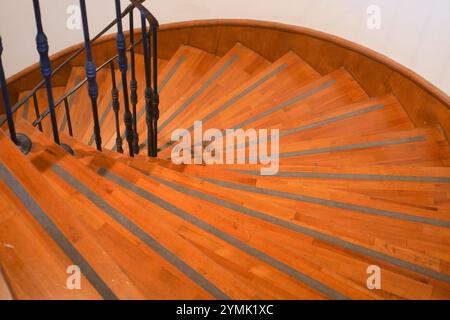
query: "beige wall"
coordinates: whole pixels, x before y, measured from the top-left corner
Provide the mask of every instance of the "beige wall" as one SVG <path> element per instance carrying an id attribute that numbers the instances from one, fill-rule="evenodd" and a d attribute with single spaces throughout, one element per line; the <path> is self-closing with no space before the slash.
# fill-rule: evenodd
<path id="1" fill-rule="evenodd" d="M 450 18 L 450 0 L 445 0 L 153 0 L 147 5 L 162 23 L 197 19 L 234 18 L 252 19 L 274 21 L 308 27 L 336 35 L 363 45 L 388 56 L 418 73 L 447 93 L 450 94 L 450 29 L 448 25 Z M 0 1 L 0 33 L 3 37 L 5 49 L 5 67 L 8 75 L 12 75 L 38 60 L 34 44 L 35 28 L 31 0 L 16 0 L 14 1 Z M 50 41 L 51 51 L 55 52 L 82 41 L 82 34 L 80 30 L 67 30 L 66 25 L 67 16 L 66 9 L 71 4 L 78 4 L 77 0 L 41 0 L 45 28 Z M 114 0 L 87 0 L 92 36 L 114 18 Z M 381 30 L 369 30 L 366 24 L 368 17 L 366 10 L 371 5 L 377 5 L 381 10 Z M 129 1 L 123 0 L 123 6 Z"/>

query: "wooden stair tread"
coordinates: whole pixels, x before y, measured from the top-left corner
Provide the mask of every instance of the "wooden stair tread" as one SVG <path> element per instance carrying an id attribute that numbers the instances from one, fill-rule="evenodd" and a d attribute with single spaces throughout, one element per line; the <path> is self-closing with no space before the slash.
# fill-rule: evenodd
<path id="1" fill-rule="evenodd" d="M 209 278 L 223 291 L 228 295 L 232 293 L 233 298 L 275 297 L 280 298 L 320 298 L 324 296 L 300 282 L 279 271 L 275 268 L 234 247 L 211 234 L 207 233 L 198 227 L 176 216 L 168 214 L 165 209 L 142 199 L 117 185 L 105 180 L 99 176 L 92 176 L 92 171 L 87 172 L 72 159 L 65 157 L 57 159 L 58 164 L 68 171 L 75 177 L 81 180 L 89 188 L 100 195 L 103 199 L 125 214 L 148 233 L 156 236 L 163 245 L 174 250 L 178 256 L 203 273 L 204 268 L 214 268 L 214 272 L 205 271 L 205 276 Z M 123 208 L 124 204 L 120 198 L 135 199 Z M 225 268 L 232 262 L 241 266 L 229 269 Z M 54 149 L 51 153 L 43 152 L 49 157 L 58 149 Z M 152 217 L 141 214 L 145 212 L 152 212 Z M 110 186 L 105 190 L 101 190 L 102 185 Z M 184 228 L 175 227 L 181 223 Z M 41 135 L 35 131 L 34 137 Z M 46 150 L 51 149 L 51 146 L 46 146 Z M 246 270 L 254 270 L 250 274 Z M 122 192 L 125 196 L 119 196 Z M 256 272 L 259 269 L 262 273 Z"/>
<path id="2" fill-rule="evenodd" d="M 147 247 L 138 239 L 108 216 L 92 202 L 69 184 L 51 169 L 53 164 L 57 164 L 67 170 L 73 170 L 80 173 L 76 178 L 82 177 L 83 166 L 77 166 L 68 154 L 52 144 L 52 142 L 22 122 L 22 127 L 31 137 L 36 146 L 31 155 L 31 160 L 48 180 L 54 185 L 58 196 L 71 204 L 74 210 L 86 226 L 88 230 L 114 261 L 127 275 L 127 281 L 128 285 L 136 288 L 136 295 L 127 297 L 125 290 L 118 288 L 114 291 L 119 297 L 137 299 L 167 299 L 174 297 L 181 299 L 203 299 L 212 297 L 203 290 L 194 284 L 184 275 L 162 258 L 158 253 Z M 96 181 L 99 187 L 104 185 L 100 177 Z M 101 272 L 106 267 L 99 265 L 97 271 Z M 117 200 L 124 199 L 125 195 L 121 195 Z M 47 155 L 46 150 L 52 150 Z M 107 185 L 104 188 L 114 188 Z M 115 195 L 120 192 L 116 191 Z"/>
<path id="3" fill-rule="evenodd" d="M 159 131 L 164 132 L 164 128 L 171 125 L 172 121 L 177 120 L 190 110 L 200 109 L 213 103 L 219 98 L 235 89 L 241 84 L 247 81 L 271 64 L 253 51 L 245 47 L 238 43 L 225 55 L 198 81 L 174 103 L 161 114 L 159 121 Z M 143 118 L 138 127 L 142 130 L 140 134 L 146 140 L 147 126 Z"/>
<path id="4" fill-rule="evenodd" d="M 69 290 L 65 288 L 68 275 L 66 271 L 69 266 L 73 264 L 40 225 L 35 220 L 3 179 L 0 183 L 0 190 L 2 197 L 2 216 L 0 220 L 1 240 L 0 253 L 2 257 L 0 260 L 16 298 L 25 299 L 99 299 L 98 295 L 84 276 L 82 276 L 82 290 Z M 43 198 L 46 191 L 54 193 L 23 155 L 8 141 L 4 134 L 0 133 L 1 146 L 0 157 L 2 165 L 18 179 L 27 190 L 46 212 L 57 209 L 64 212 L 66 207 L 58 201 L 56 196 L 53 203 Z M 42 190 L 40 194 L 33 190 Z"/>
<path id="5" fill-rule="evenodd" d="M 223 96 L 214 103 L 199 109 L 192 109 L 181 115 L 167 129 L 165 133 L 161 133 L 159 139 L 159 144 L 162 149 L 160 157 L 165 157 L 168 153 L 171 131 L 176 128 L 184 128 L 192 131 L 194 122 L 202 120 L 205 128 L 213 126 L 213 123 L 220 123 L 223 114 L 227 112 L 235 112 L 250 105 L 258 105 L 262 103 L 269 103 L 279 98 L 290 94 L 303 85 L 320 78 L 320 75 L 305 62 L 292 52 L 289 52 L 270 66 L 232 92 Z"/>
<path id="6" fill-rule="evenodd" d="M 120 175 L 135 185 L 146 189 L 150 188 L 155 193 L 162 197 L 170 198 L 172 202 L 176 202 L 178 206 L 190 208 L 195 208 L 193 212 L 196 214 L 201 210 L 209 210 L 207 215 L 202 217 L 209 217 L 214 212 L 220 212 L 225 215 L 230 219 L 230 212 L 223 207 L 211 208 L 211 204 L 205 205 L 206 204 L 200 205 L 198 199 L 190 197 L 185 199 L 186 195 L 178 194 L 173 194 L 173 190 L 167 189 L 162 185 L 157 183 L 153 183 L 153 188 L 149 183 L 148 178 L 143 177 L 140 173 L 131 170 L 125 166 L 121 165 L 120 163 L 108 161 L 104 155 L 93 151 L 90 160 L 84 157 L 80 160 L 87 162 L 93 169 L 103 165 L 109 168 L 107 169 Z M 157 176 L 164 177 L 163 172 L 158 172 Z M 164 178 L 174 182 L 173 177 L 166 177 Z M 278 243 L 281 236 L 279 233 L 276 237 Z M 284 243 L 283 250 L 287 250 L 286 248 L 287 244 Z M 257 236 L 254 235 L 255 231 L 251 231 L 253 235 L 252 239 Z M 258 232 L 261 232 L 261 226 L 258 226 Z M 235 229 L 238 222 L 235 222 Z M 283 235 L 285 235 L 286 231 L 283 231 Z M 313 261 L 317 262 L 317 258 Z M 206 209 L 200 209 L 200 207 L 204 208 Z M 275 255 L 280 253 L 276 252 Z M 146 180 L 144 182 L 140 180 Z M 267 240 L 267 234 L 265 238 Z M 353 294 L 357 294 L 354 291 Z M 240 231 L 242 234 L 243 230 Z"/>
<path id="7" fill-rule="evenodd" d="M 160 106 L 160 112 L 163 113 L 169 106 L 175 102 L 189 89 L 192 84 L 197 82 L 201 77 L 215 65 L 219 58 L 204 51 L 188 46 L 181 46 L 174 55 L 159 76 Z M 112 135 L 105 143 L 105 147 L 111 150 L 114 149 L 116 140 L 115 135 Z M 139 108 L 143 110 L 145 103 L 144 99 L 140 99 Z M 142 76 L 139 82 L 142 88 L 146 85 Z M 145 124 L 145 116 L 143 112 L 139 122 Z M 124 138 L 123 150 L 127 153 L 128 147 Z M 145 71 L 142 63 L 135 68 Z M 124 132 L 124 126 L 122 121 L 121 131 Z M 142 140 L 146 140 L 143 136 Z"/>
<path id="8" fill-rule="evenodd" d="M 124 153 L 116 153 L 116 124 L 112 105 L 110 68 L 103 69 L 96 75 L 99 88 L 98 107 L 103 153 L 95 150 L 91 103 L 86 84 L 69 98 L 74 136 L 70 137 L 63 103 L 55 110 L 61 141 L 72 147 L 76 155 L 72 156 L 53 143 L 50 116 L 43 120 L 43 134 L 29 124 L 36 118 L 32 98 L 14 115 L 17 132 L 27 134 L 34 143 L 30 154 L 24 157 L 0 129 L 0 256 L 0 299 L 346 299 L 450 299 L 450 149 L 445 136 L 439 128 L 423 126 L 416 127 L 394 95 L 370 97 L 344 67 L 322 76 L 292 51 L 272 63 L 237 42 L 223 57 L 186 45 L 181 46 L 169 60 L 159 59 L 160 117 L 158 123 L 158 158 L 146 157 L 147 131 L 144 93 L 145 87 L 144 55 L 135 54 L 138 104 L 136 110 L 141 155 L 129 158 L 123 118 L 124 110 L 121 74 L 116 65 L 116 80 L 119 91 L 119 124 Z M 175 165 L 170 159 L 175 143 L 170 141 L 173 130 L 183 128 L 192 134 L 194 121 L 203 120 L 203 132 L 208 129 L 268 129 L 280 129 L 280 154 L 279 173 L 273 176 L 261 176 L 262 164 Z M 64 87 L 53 87 L 55 101 L 85 78 L 85 68 L 74 66 Z M 82 290 L 67 290 L 67 266 L 80 263 L 82 270 Z M 366 285 L 367 269 L 371 265 L 380 266 L 383 276 L 381 290 L 369 290 Z M 35 93 L 41 114 L 48 108 L 46 89 L 42 88 Z M 258 151 L 256 142 L 238 144 L 236 155 Z M 127 86 L 131 79 L 128 67 Z"/>

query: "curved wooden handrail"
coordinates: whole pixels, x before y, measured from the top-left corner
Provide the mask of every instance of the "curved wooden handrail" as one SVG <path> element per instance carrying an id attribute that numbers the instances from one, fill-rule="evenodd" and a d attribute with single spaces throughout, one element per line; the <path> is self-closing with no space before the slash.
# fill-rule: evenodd
<path id="1" fill-rule="evenodd" d="M 393 93 L 404 107 L 417 126 L 432 125 L 441 125 L 448 138 L 450 134 L 450 100 L 448 95 L 411 70 L 383 55 L 347 40 L 318 31 L 307 28 L 271 22 L 237 19 L 239 20 L 201 20 L 164 24 L 159 27 L 159 56 L 163 59 L 169 59 L 180 45 L 189 45 L 220 56 L 224 55 L 235 43 L 239 42 L 260 54 L 270 61 L 274 61 L 284 53 L 291 48 L 315 68 L 323 74 L 331 72 L 343 64 L 371 96 Z M 33 81 L 37 66 L 33 66 L 8 79 L 17 92 L 25 90 L 22 84 Z M 57 60 L 67 56 L 79 49 L 80 44 L 66 49 L 52 56 L 52 60 Z M 96 42 L 104 48 L 112 46 L 115 39 L 115 35 L 105 35 Z M 321 48 L 328 50 L 337 50 L 338 56 L 317 55 L 323 52 Z M 273 45 L 268 47 L 267 40 Z M 141 33 L 136 28 L 135 33 Z M 264 42 L 262 37 L 267 38 Z"/>
<path id="2" fill-rule="evenodd" d="M 211 26 L 218 27 L 228 27 L 232 26 L 237 27 L 241 26 L 275 30 L 306 35 L 310 37 L 331 42 L 346 49 L 356 52 L 369 58 L 385 65 L 406 77 L 427 91 L 441 102 L 445 104 L 450 108 L 450 97 L 445 93 L 427 80 L 415 72 L 390 58 L 378 52 L 353 42 L 340 37 L 312 29 L 298 26 L 275 22 L 246 19 L 209 19 L 207 20 L 197 20 L 164 24 L 160 28 L 161 31 L 168 30 L 173 30 L 190 28 Z"/>

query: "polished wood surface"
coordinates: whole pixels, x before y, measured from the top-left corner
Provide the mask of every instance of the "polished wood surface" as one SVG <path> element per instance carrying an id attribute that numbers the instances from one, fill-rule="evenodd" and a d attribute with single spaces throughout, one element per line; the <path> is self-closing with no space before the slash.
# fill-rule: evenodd
<path id="1" fill-rule="evenodd" d="M 448 136 L 450 132 L 450 100 L 448 96 L 412 71 L 384 56 L 371 50 L 341 38 L 306 28 L 271 22 L 248 20 L 231 19 L 227 20 L 201 20 L 161 25 L 159 39 L 159 58 L 169 60 L 181 45 L 189 45 L 221 57 L 238 42 L 251 49 L 263 57 L 272 62 L 284 55 L 288 50 L 292 50 L 306 61 L 324 76 L 342 66 L 346 68 L 371 97 L 392 93 L 397 97 L 414 122 L 415 126 L 440 125 Z M 12 101 L 15 102 L 21 91 L 30 90 L 41 78 L 38 65 L 33 65 L 8 80 Z M 114 34 L 100 38 L 93 48 L 98 63 L 105 61 L 116 53 Z M 83 66 L 85 57 L 81 55 L 55 78 L 54 84 L 58 86 L 65 85 L 73 66 Z M 56 54 L 51 57 L 53 64 L 58 65 L 84 44 L 80 43 Z M 135 33 L 138 38 L 141 31 L 135 29 Z"/>
<path id="2" fill-rule="evenodd" d="M 450 150 L 445 133 L 439 125 L 418 125 L 395 90 L 373 95 L 351 65 L 315 66 L 298 50 L 287 50 L 280 56 L 270 56 L 268 48 L 252 51 L 257 44 L 247 39 L 247 45 L 235 43 L 225 52 L 225 46 L 213 39 L 199 41 L 195 36 L 160 59 L 161 110 L 158 159 L 145 156 L 145 102 L 140 98 L 138 106 L 141 153 L 133 158 L 115 152 L 115 125 L 111 102 L 111 76 L 108 70 L 100 71 L 97 80 L 102 94 L 98 100 L 104 150 L 100 153 L 93 148 L 91 104 L 85 87 L 81 88 L 70 100 L 74 136 L 69 138 L 63 105 L 57 111 L 61 140 L 73 148 L 75 155 L 71 156 L 52 142 L 50 127 L 42 133 L 30 125 L 33 120 L 32 105 L 16 114 L 16 129 L 31 138 L 34 146 L 28 156 L 22 155 L 4 135 L 0 135 L 0 160 L 24 188 L 115 296 L 122 299 L 450 299 Z M 87 274 L 83 281 L 89 285 L 82 292 L 70 293 L 64 287 L 52 288 L 53 282 L 40 284 L 53 273 L 60 273 L 54 281 L 62 282 L 66 275 L 63 266 L 71 262 L 67 250 L 46 231 L 45 224 L 35 219 L 30 206 L 14 193 L 10 178 L 0 181 L 2 242 L 13 245 L 0 248 L 0 264 L 13 297 L 19 299 L 97 299 L 106 298 L 97 281 Z M 261 176 L 262 163 L 249 164 L 175 165 L 170 159 L 173 145 L 169 143 L 173 130 L 180 128 L 191 129 L 195 120 L 203 120 L 203 129 L 279 129 L 281 134 L 279 173 L 273 176 Z M 367 268 L 373 264 L 382 269 L 382 289 L 370 290 L 367 286 Z M 55 95 L 60 95 L 85 76 L 83 68 L 74 66 L 65 85 L 55 88 Z M 144 88 L 143 57 L 137 53 L 138 93 L 142 96 Z M 259 147 L 251 140 L 232 151 L 257 151 Z M 37 256 L 45 253 L 49 255 L 49 268 Z M 196 26 L 198 33 L 207 36 L 211 30 Z M 29 276 L 32 267 L 43 271 Z M 230 40 L 220 32 L 223 44 Z M 378 75 L 376 70 L 368 69 L 368 74 Z M 210 48 L 198 49 L 209 41 Z"/>

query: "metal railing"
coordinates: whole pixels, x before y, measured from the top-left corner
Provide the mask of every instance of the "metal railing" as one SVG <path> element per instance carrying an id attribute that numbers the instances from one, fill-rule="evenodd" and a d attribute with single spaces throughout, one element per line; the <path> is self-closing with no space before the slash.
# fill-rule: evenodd
<path id="1" fill-rule="evenodd" d="M 98 34 L 90 40 L 89 29 L 85 0 L 79 0 L 83 25 L 84 47 L 79 49 L 66 60 L 56 68 L 52 70 L 48 52 L 48 41 L 44 31 L 41 15 L 39 0 L 33 0 L 34 9 L 37 29 L 36 44 L 40 57 L 40 66 L 43 80 L 25 96 L 12 107 L 10 103 L 1 57 L 3 49 L 0 37 L 0 79 L 4 101 L 6 119 L 0 121 L 1 127 L 7 120 L 11 139 L 26 152 L 27 147 L 32 147 L 29 139 L 15 132 L 13 115 L 32 98 L 34 103 L 36 118 L 32 125 L 42 130 L 42 121 L 50 115 L 54 142 L 61 146 L 55 109 L 64 103 L 65 112 L 69 133 L 72 137 L 73 131 L 68 99 L 87 83 L 93 118 L 93 133 L 98 151 L 102 150 L 101 128 L 99 123 L 97 99 L 99 95 L 99 90 L 96 79 L 97 72 L 107 67 L 111 67 L 113 87 L 112 95 L 117 134 L 116 143 L 118 152 L 123 152 L 120 130 L 119 114 L 120 106 L 116 84 L 114 65 L 116 59 L 120 70 L 123 90 L 124 120 L 126 130 L 125 134 L 130 156 L 139 153 L 139 140 L 136 108 L 138 101 L 137 89 L 138 85 L 135 75 L 135 50 L 138 45 L 142 45 L 145 64 L 145 89 L 146 115 L 149 141 L 147 155 L 157 157 L 157 124 L 159 117 L 159 100 L 157 84 L 158 65 L 157 60 L 157 37 L 159 24 L 155 17 L 141 4 L 146 0 L 130 0 L 130 4 L 122 12 L 120 0 L 115 0 L 116 18 Z M 84 79 L 55 101 L 52 90 L 52 79 L 55 75 L 83 52 L 85 52 L 86 60 L 86 78 Z M 117 26 L 117 55 L 110 58 L 99 67 L 95 66 L 91 45 L 114 26 Z M 45 87 L 47 94 L 48 109 L 40 115 L 39 111 L 37 92 Z M 134 9 L 140 13 L 141 21 L 142 38 L 136 42 L 134 36 Z M 126 39 L 124 34 L 122 20 L 129 15 L 130 29 L 130 46 L 126 47 Z M 128 61 L 127 53 L 129 53 L 131 61 L 131 78 L 128 86 Z M 61 145 L 70 152 L 70 146 Z"/>

